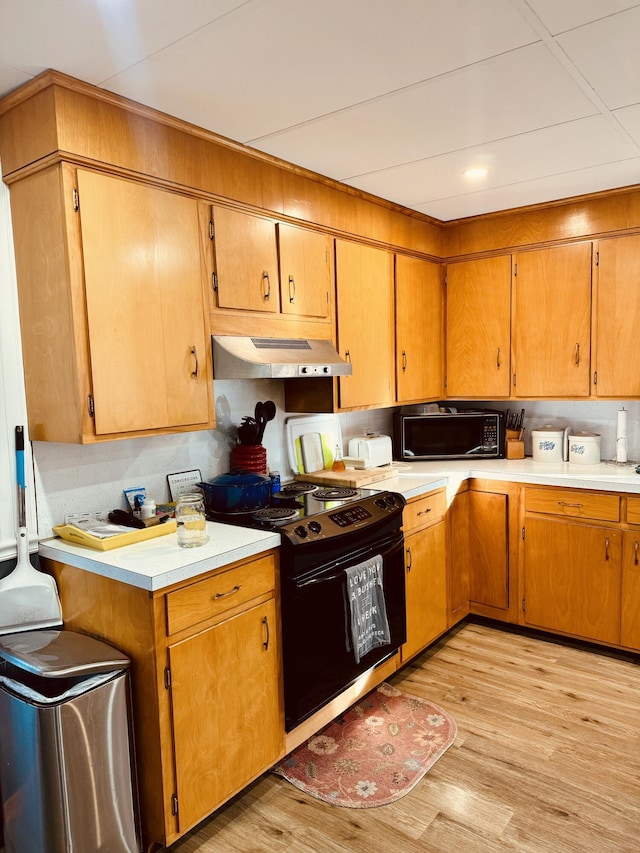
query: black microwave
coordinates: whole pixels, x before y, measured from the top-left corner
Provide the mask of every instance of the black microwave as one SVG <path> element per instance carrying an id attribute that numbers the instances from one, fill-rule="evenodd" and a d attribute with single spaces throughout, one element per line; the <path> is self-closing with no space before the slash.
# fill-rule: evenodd
<path id="1" fill-rule="evenodd" d="M 504 458 L 504 413 L 490 410 L 459 410 L 455 412 L 441 412 L 424 414 L 400 412 L 394 413 L 394 458 L 398 460 L 416 461 L 475 458 Z"/>

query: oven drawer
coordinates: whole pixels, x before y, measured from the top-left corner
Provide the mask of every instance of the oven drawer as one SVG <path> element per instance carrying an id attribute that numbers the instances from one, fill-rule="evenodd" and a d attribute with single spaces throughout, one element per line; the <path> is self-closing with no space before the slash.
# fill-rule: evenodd
<path id="1" fill-rule="evenodd" d="M 171 635 L 204 621 L 218 616 L 229 610 L 275 590 L 276 578 L 275 556 L 270 555 L 206 579 L 194 583 L 186 587 L 167 594 L 167 633 Z"/>
<path id="2" fill-rule="evenodd" d="M 592 519 L 613 522 L 620 522 L 620 499 L 618 495 L 571 491 L 564 489 L 527 489 L 525 503 L 527 512 L 537 512 L 570 517 Z"/>
<path id="3" fill-rule="evenodd" d="M 408 502 L 403 511 L 403 527 L 405 534 L 440 520 L 444 516 L 446 508 L 446 499 L 444 490 Z"/>

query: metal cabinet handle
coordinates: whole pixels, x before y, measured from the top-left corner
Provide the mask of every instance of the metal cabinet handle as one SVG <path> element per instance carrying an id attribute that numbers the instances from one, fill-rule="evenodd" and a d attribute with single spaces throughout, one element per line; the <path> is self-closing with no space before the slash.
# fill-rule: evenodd
<path id="1" fill-rule="evenodd" d="M 432 511 L 432 509 L 431 508 L 427 508 L 418 512 L 417 515 L 420 516 L 425 515 Z"/>
<path id="2" fill-rule="evenodd" d="M 609 561 L 610 558 L 609 553 L 610 539 L 607 537 L 605 540 L 605 561 Z"/>
<path id="3" fill-rule="evenodd" d="M 351 351 L 347 350 L 345 352 L 345 358 L 350 364 L 351 362 L 351 357 L 350 352 Z"/>
<path id="4" fill-rule="evenodd" d="M 404 349 L 402 352 L 402 368 L 403 372 L 406 371 L 407 367 L 407 357 L 406 352 Z"/>
<path id="5" fill-rule="evenodd" d="M 293 275 L 289 275 L 289 303 L 295 303 L 296 289 L 294 277 Z"/>
<path id="6" fill-rule="evenodd" d="M 500 347 L 497 348 L 496 359 L 496 368 L 499 370 L 501 367 L 501 362 L 500 357 L 501 351 Z"/>
<path id="7" fill-rule="evenodd" d="M 194 369 L 191 373 L 191 377 L 195 379 L 198 377 L 199 368 L 199 364 L 198 359 L 196 346 L 195 345 L 190 348 L 191 355 L 195 356 L 194 357 L 195 365 Z"/>
<path id="8" fill-rule="evenodd" d="M 584 506 L 580 503 L 571 503 L 563 501 L 557 501 L 558 505 L 564 507 L 577 508 L 581 508 Z"/>
<path id="9" fill-rule="evenodd" d="M 576 342 L 575 349 L 575 365 L 578 366 L 580 361 L 580 344 Z"/>
<path id="10" fill-rule="evenodd" d="M 634 565 L 638 567 L 639 561 L 639 553 L 640 543 L 637 539 L 635 542 L 634 540 Z"/>
<path id="11" fill-rule="evenodd" d="M 412 561 L 413 563 L 411 549 L 412 548 L 408 547 L 406 549 L 406 553 L 408 557 L 407 572 L 411 571 L 412 567 Z"/>
<path id="12" fill-rule="evenodd" d="M 240 585 L 236 585 L 230 590 L 226 592 L 222 593 L 216 593 L 214 597 L 215 600 L 229 596 L 234 594 L 240 591 L 241 587 Z"/>
<path id="13" fill-rule="evenodd" d="M 265 639 L 263 642 L 263 648 L 265 651 L 269 649 L 270 635 L 270 631 L 269 627 L 268 618 L 265 616 L 262 621 L 262 625 L 264 626 L 265 630 Z"/>
<path id="14" fill-rule="evenodd" d="M 271 291 L 269 275 L 268 271 L 264 270 L 263 273 L 263 293 L 265 301 L 270 299 Z"/>

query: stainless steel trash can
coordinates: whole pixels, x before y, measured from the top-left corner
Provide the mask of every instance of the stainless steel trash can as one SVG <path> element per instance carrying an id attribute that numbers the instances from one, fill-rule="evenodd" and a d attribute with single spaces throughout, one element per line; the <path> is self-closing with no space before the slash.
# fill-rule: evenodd
<path id="1" fill-rule="evenodd" d="M 129 706 L 129 660 L 112 646 L 82 634 L 64 630 L 46 630 L 18 633 L 0 638 L 0 786 L 4 816 L 5 852 L 14 853 L 140 853 L 140 846 Z"/>

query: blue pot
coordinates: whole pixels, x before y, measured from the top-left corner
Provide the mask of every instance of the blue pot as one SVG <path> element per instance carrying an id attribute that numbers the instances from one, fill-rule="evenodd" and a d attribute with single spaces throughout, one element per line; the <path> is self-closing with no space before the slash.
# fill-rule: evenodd
<path id="1" fill-rule="evenodd" d="M 206 482 L 202 482 L 197 484 L 204 494 L 206 511 L 219 514 L 255 511 L 268 505 L 270 500 L 271 484 L 270 478 L 256 473 L 240 470 L 235 470 L 218 476 Z"/>

